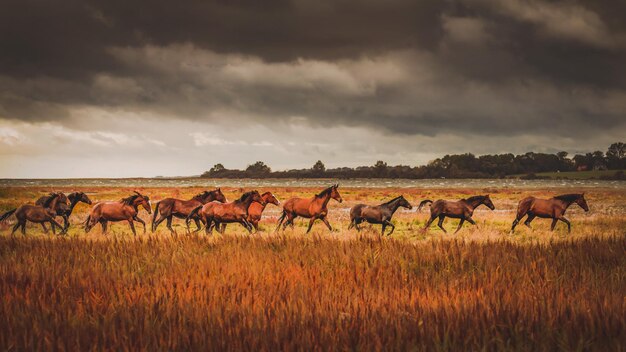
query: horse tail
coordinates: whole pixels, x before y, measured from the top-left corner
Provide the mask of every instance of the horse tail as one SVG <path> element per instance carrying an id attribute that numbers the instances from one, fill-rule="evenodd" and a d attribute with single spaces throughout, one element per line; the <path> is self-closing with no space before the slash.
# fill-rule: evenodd
<path id="1" fill-rule="evenodd" d="M 429 203 L 433 204 L 433 201 L 431 200 L 426 199 L 426 200 L 421 201 L 417 209 L 417 212 L 419 212 L 423 206 L 424 206 Z"/>
<path id="2" fill-rule="evenodd" d="M 189 228 L 189 223 L 191 219 L 195 216 L 197 216 L 197 214 L 199 211 L 203 206 L 204 205 L 200 205 L 198 206 L 192 210 L 186 218 L 185 223 L 188 230 Z"/>
<path id="3" fill-rule="evenodd" d="M 13 214 L 18 209 L 16 208 L 11 210 L 10 210 L 5 213 L 1 215 L 0 216 L 0 221 L 3 221 Z"/>
<path id="4" fill-rule="evenodd" d="M 286 210 L 283 209 L 283 211 L 281 215 L 278 220 L 278 224 L 276 228 L 275 232 L 279 232 L 278 231 L 285 218 L 287 213 Z"/>
<path id="5" fill-rule="evenodd" d="M 155 209 L 153 215 L 151 225 L 151 229 L 153 233 L 155 230 L 155 222 L 159 212 L 159 208 L 160 202 L 157 202 L 155 206 Z"/>

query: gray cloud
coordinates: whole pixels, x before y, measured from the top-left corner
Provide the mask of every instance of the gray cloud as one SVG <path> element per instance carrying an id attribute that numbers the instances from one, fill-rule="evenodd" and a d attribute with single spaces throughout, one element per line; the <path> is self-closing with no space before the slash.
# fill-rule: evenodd
<path id="1" fill-rule="evenodd" d="M 5 130 L 0 130 L 0 142 L 15 148 L 17 126 L 48 126 L 76 132 L 75 137 L 95 147 L 160 148 L 155 131 L 145 133 L 142 144 L 119 143 L 133 126 L 99 124 L 101 116 L 122 116 L 164 126 L 183 137 L 172 144 L 182 148 L 182 140 L 195 140 L 194 148 L 225 146 L 239 151 L 262 146 L 263 140 L 236 137 L 237 126 L 267 125 L 287 137 L 293 124 L 327 131 L 336 128 L 351 128 L 387 136 L 372 138 L 380 143 L 415 138 L 429 140 L 425 153 L 443 150 L 455 138 L 478 141 L 485 136 L 501 141 L 501 136 L 516 136 L 520 148 L 560 148 L 549 142 L 584 138 L 588 145 L 605 143 L 606 139 L 626 132 L 626 32 L 626 5 L 606 0 L 593 2 L 521 0 L 391 1 L 186 1 L 173 6 L 170 2 L 76 1 L 55 2 L 11 1 L 0 14 L 0 120 L 6 121 Z M 510 151 L 511 145 L 491 143 L 482 152 Z M 201 131 L 208 125 L 224 131 L 232 140 Z M 199 131 L 182 130 L 172 126 L 198 124 Z M 344 143 L 341 147 L 355 157 L 359 150 Z M 331 150 L 317 146 L 317 157 Z M 372 153 L 387 149 L 382 145 L 375 145 Z M 28 140 L 28 131 L 21 129 L 20 135 Z"/>

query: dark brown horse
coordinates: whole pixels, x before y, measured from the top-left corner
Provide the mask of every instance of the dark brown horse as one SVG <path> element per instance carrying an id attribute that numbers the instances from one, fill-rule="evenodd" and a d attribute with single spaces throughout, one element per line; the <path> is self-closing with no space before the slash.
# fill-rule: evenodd
<path id="1" fill-rule="evenodd" d="M 174 231 L 171 225 L 173 217 L 181 219 L 186 219 L 190 212 L 197 207 L 212 201 L 226 202 L 226 197 L 222 194 L 220 187 L 212 191 L 205 191 L 188 200 L 183 200 L 172 198 L 167 198 L 160 201 L 156 204 L 152 221 L 152 232 L 155 232 L 160 223 L 167 219 L 166 227 L 173 233 Z M 192 219 L 195 221 L 198 231 L 201 227 L 200 222 L 198 217 Z M 160 218 L 157 218 L 160 212 Z"/>
<path id="2" fill-rule="evenodd" d="M 461 219 L 455 233 L 456 233 L 460 230 L 464 222 L 467 221 L 474 225 L 476 224 L 472 217 L 474 209 L 483 204 L 492 210 L 496 209 L 488 195 L 479 195 L 456 201 L 452 201 L 438 200 L 434 202 L 430 200 L 425 200 L 421 202 L 418 208 L 418 212 L 426 203 L 432 203 L 430 210 L 431 211 L 431 215 L 424 228 L 425 232 L 435 219 L 439 217 L 438 225 L 446 234 L 447 232 L 442 225 L 445 217 L 456 218 Z"/>
<path id="3" fill-rule="evenodd" d="M 138 212 L 138 207 L 141 205 L 150 215 L 151 211 L 151 208 L 148 196 L 141 195 L 140 193 L 135 191 L 135 194 L 116 202 L 99 202 L 93 207 L 87 219 L 85 226 L 85 231 L 89 232 L 96 223 L 101 223 L 103 234 L 106 234 L 108 221 L 127 221 L 134 235 L 136 235 L 136 233 L 133 221 L 137 221 L 143 224 L 144 234 L 146 229 L 144 221 L 137 216 Z"/>
<path id="4" fill-rule="evenodd" d="M 34 205 L 26 204 L 7 212 L 0 217 L 0 221 L 2 221 L 9 217 L 10 215 L 15 214 L 17 222 L 13 228 L 11 235 L 20 227 L 23 235 L 26 235 L 26 222 L 29 221 L 42 224 L 49 221 L 51 224 L 55 225 L 61 229 L 63 227 L 54 219 L 57 214 L 55 210 L 62 197 L 66 197 L 60 193 L 52 193 L 43 205 Z M 66 210 L 62 206 L 60 210 Z M 46 234 L 48 230 L 44 227 Z M 60 234 L 65 234 L 63 230 Z"/>
<path id="5" fill-rule="evenodd" d="M 270 192 L 266 192 L 261 195 L 263 202 L 264 203 L 254 202 L 251 203 L 248 209 L 248 215 L 247 220 L 254 228 L 256 233 L 258 231 L 258 225 L 262 217 L 262 214 L 267 204 L 273 204 L 277 206 L 280 205 L 280 201 Z M 223 224 L 220 232 L 224 233 L 227 224 Z"/>
<path id="6" fill-rule="evenodd" d="M 309 233 L 316 219 L 320 219 L 325 223 L 329 230 L 333 231 L 331 226 L 326 218 L 328 212 L 327 205 L 330 199 L 334 199 L 340 203 L 343 201 L 338 191 L 339 184 L 336 184 L 325 189 L 321 192 L 311 198 L 306 199 L 300 198 L 291 198 L 284 203 L 282 214 L 278 221 L 278 225 L 275 231 L 278 231 L 284 220 L 287 219 L 283 225 L 283 231 L 288 224 L 293 228 L 294 225 L 293 220 L 298 216 L 310 219 L 307 231 L 306 233 Z"/>
<path id="7" fill-rule="evenodd" d="M 205 225 L 205 230 L 206 234 L 211 234 L 213 226 L 220 231 L 220 224 L 233 223 L 239 223 L 251 233 L 253 226 L 247 220 L 249 206 L 254 202 L 264 203 L 258 191 L 255 190 L 244 193 L 239 199 L 229 203 L 220 203 L 215 201 L 196 207 L 188 216 L 186 221 L 187 225 L 194 215 L 198 214 L 201 220 Z"/>
<path id="8" fill-rule="evenodd" d="M 568 228 L 568 232 L 571 232 L 571 225 L 569 220 L 564 217 L 567 208 L 574 203 L 578 204 L 585 212 L 589 212 L 589 208 L 584 197 L 584 193 L 580 194 L 569 194 L 561 195 L 548 199 L 541 199 L 530 196 L 521 200 L 518 205 L 516 218 L 512 225 L 511 234 L 519 222 L 524 216 L 529 215 L 524 223 L 527 227 L 531 228 L 530 224 L 535 217 L 546 218 L 552 218 L 551 231 L 553 231 L 558 221 L 559 220 L 567 224 Z"/>
<path id="9" fill-rule="evenodd" d="M 390 221 L 396 211 L 399 207 L 403 207 L 407 209 L 412 209 L 411 205 L 402 195 L 385 203 L 375 206 L 370 206 L 363 204 L 356 204 L 350 211 L 350 215 L 351 221 L 348 229 L 355 227 L 359 232 L 360 230 L 358 225 L 365 221 L 372 224 L 382 224 L 382 230 L 381 235 L 384 235 L 387 226 L 393 227 L 387 236 L 391 235 L 395 231 L 395 226 Z"/>
<path id="10" fill-rule="evenodd" d="M 69 206 L 64 206 L 65 201 L 61 198 L 57 205 L 55 210 L 57 215 L 62 217 L 64 221 L 63 231 L 67 232 L 69 225 L 69 218 L 72 213 L 74 208 L 78 204 L 76 203 L 82 202 L 90 205 L 93 203 L 86 194 L 82 192 L 74 192 L 69 194 L 66 198 L 69 202 Z M 37 200 L 35 204 L 43 206 L 51 195 L 41 197 Z M 53 233 L 55 232 L 55 225 L 51 225 Z M 46 232 L 47 231 L 43 222 L 42 226 Z"/>

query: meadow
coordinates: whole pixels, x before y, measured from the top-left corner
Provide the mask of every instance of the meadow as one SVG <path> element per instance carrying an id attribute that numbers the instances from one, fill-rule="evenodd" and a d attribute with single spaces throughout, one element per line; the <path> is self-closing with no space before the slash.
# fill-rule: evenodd
<path id="1" fill-rule="evenodd" d="M 586 214 L 574 204 L 566 216 L 573 222 L 571 235 L 561 223 L 550 233 L 548 220 L 533 221 L 534 231 L 521 226 L 514 235 L 508 234 L 517 201 L 526 195 L 547 196 L 574 191 L 570 188 L 523 189 L 515 188 L 354 188 L 340 188 L 344 203 L 330 202 L 331 233 L 319 222 L 310 235 L 304 235 L 306 222 L 299 220 L 295 229 L 273 233 L 279 208 L 268 205 L 260 232 L 249 236 L 239 225 L 229 225 L 226 235 L 187 234 L 180 220 L 174 221 L 177 234 L 171 234 L 163 225 L 155 232 L 131 236 L 126 223 L 114 224 L 106 237 L 96 228 L 86 235 L 79 225 L 87 215 L 87 205 L 77 205 L 68 236 L 43 235 L 39 226 L 29 225 L 27 236 L 9 236 L 9 222 L 0 229 L 0 349 L 121 350 L 332 350 L 624 350 L 626 341 L 626 188 L 584 188 L 591 210 Z M 421 199 L 453 199 L 489 192 L 497 210 L 479 208 L 474 216 L 478 226 L 466 225 L 457 235 L 445 234 L 433 225 L 429 232 L 421 232 L 428 211 L 399 211 L 394 219 L 397 228 L 393 236 L 380 238 L 378 225 L 360 232 L 348 229 L 348 208 L 359 202 L 376 204 L 402 193 L 415 206 Z M 165 197 L 189 198 L 204 188 L 55 187 L 57 191 L 83 190 L 95 201 L 119 199 L 136 189 L 150 196 L 153 204 Z M 44 187 L 1 187 L 0 212 L 33 200 L 51 189 Z M 318 188 L 279 187 L 269 189 L 282 201 L 296 195 L 312 195 Z M 243 191 L 239 188 L 222 188 L 230 201 Z M 443 224 L 450 232 L 459 222 L 449 219 Z M 148 222 L 149 216 L 142 210 L 141 217 Z"/>

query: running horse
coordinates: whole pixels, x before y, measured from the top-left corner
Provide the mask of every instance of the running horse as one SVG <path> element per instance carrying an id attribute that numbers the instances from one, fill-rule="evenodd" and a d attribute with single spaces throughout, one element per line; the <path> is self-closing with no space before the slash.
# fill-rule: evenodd
<path id="1" fill-rule="evenodd" d="M 63 204 L 62 200 L 67 198 L 61 193 L 52 193 L 43 205 L 35 205 L 25 204 L 15 209 L 11 210 L 0 216 L 0 221 L 2 221 L 9 217 L 10 215 L 15 214 L 17 221 L 11 233 L 12 236 L 18 228 L 21 227 L 21 231 L 24 236 L 26 233 L 26 222 L 29 221 L 42 224 L 48 222 L 60 228 L 64 228 L 60 224 L 56 222 L 55 218 L 57 214 L 55 209 L 66 210 L 67 205 L 65 202 L 65 207 L 61 206 L 58 207 L 57 204 Z M 61 230 L 60 234 L 64 234 L 66 232 Z M 46 233 L 48 232 L 44 225 L 44 229 Z"/>
<path id="2" fill-rule="evenodd" d="M 363 204 L 356 204 L 350 211 L 350 224 L 348 229 L 354 227 L 360 232 L 359 224 L 366 222 L 373 224 L 382 224 L 382 230 L 381 235 L 385 235 L 385 230 L 387 226 L 391 226 L 391 231 L 386 235 L 390 236 L 395 230 L 395 226 L 391 223 L 391 219 L 399 207 L 403 207 L 407 209 L 412 209 L 411 204 L 401 195 L 391 200 L 376 206 L 370 206 Z"/>
<path id="3" fill-rule="evenodd" d="M 192 210 L 197 207 L 212 201 L 218 201 L 222 203 L 227 201 L 220 188 L 218 188 L 212 191 L 205 191 L 188 200 L 183 200 L 172 198 L 166 198 L 158 202 L 155 207 L 151 228 L 153 233 L 155 232 L 160 223 L 167 219 L 166 227 L 173 233 L 175 232 L 171 225 L 173 217 L 185 220 Z M 198 217 L 193 219 L 197 227 L 198 232 L 201 228 L 200 221 Z M 160 217 L 158 218 L 160 212 Z"/>
<path id="4" fill-rule="evenodd" d="M 578 204 L 586 213 L 590 210 L 584 197 L 584 193 L 579 194 L 567 194 L 561 195 L 548 199 L 541 199 L 530 196 L 521 200 L 518 205 L 516 218 L 512 224 L 511 233 L 513 233 L 515 228 L 525 215 L 529 215 L 524 223 L 527 227 L 531 228 L 530 224 L 535 217 L 546 218 L 552 218 L 551 231 L 553 231 L 556 225 L 559 220 L 567 224 L 568 228 L 568 232 L 571 232 L 571 225 L 569 220 L 564 217 L 567 208 L 574 203 Z"/>
<path id="5" fill-rule="evenodd" d="M 282 214 L 278 221 L 278 225 L 276 231 L 280 230 L 281 223 L 284 231 L 288 224 L 293 228 L 294 225 L 293 220 L 298 216 L 310 219 L 306 234 L 310 232 L 315 220 L 320 219 L 325 223 L 328 229 L 332 231 L 332 228 L 327 219 L 328 210 L 327 205 L 331 198 L 341 203 L 342 199 L 338 191 L 339 184 L 336 184 L 325 189 L 321 192 L 311 198 L 306 199 L 300 198 L 291 198 L 284 203 Z M 288 220 L 283 224 L 284 219 Z"/>
<path id="6" fill-rule="evenodd" d="M 247 220 L 254 228 L 256 233 L 258 231 L 258 225 L 262 217 L 262 214 L 265 208 L 269 204 L 280 205 L 280 201 L 270 192 L 266 192 L 261 195 L 263 202 L 264 203 L 254 202 L 251 203 L 248 209 L 248 215 Z M 227 224 L 224 223 L 220 232 L 224 233 Z"/>
<path id="7" fill-rule="evenodd" d="M 483 205 L 487 206 L 490 210 L 496 209 L 488 195 L 479 195 L 455 201 L 438 200 L 434 202 L 430 200 L 424 200 L 419 204 L 418 211 L 427 203 L 432 203 L 430 210 L 431 212 L 430 218 L 427 222 L 423 230 L 426 231 L 435 219 L 439 217 L 438 225 L 446 234 L 447 232 L 443 226 L 444 217 L 456 218 L 460 219 L 459 225 L 454 233 L 457 233 L 461 228 L 464 222 L 467 221 L 476 226 L 476 224 L 472 217 L 474 211 L 478 206 Z"/>
<path id="8" fill-rule="evenodd" d="M 63 217 L 64 223 L 63 232 L 67 232 L 69 225 L 69 218 L 78 202 L 83 202 L 91 206 L 92 202 L 86 194 L 82 192 L 72 192 L 66 197 L 69 202 L 69 207 L 63 207 L 63 200 L 57 203 L 55 211 L 57 215 Z M 53 194 L 53 193 L 47 196 L 43 196 L 38 199 L 35 204 L 43 206 L 46 202 Z M 51 228 L 54 234 L 55 231 L 55 225 L 52 224 Z M 43 230 L 47 232 L 44 223 L 42 223 Z"/>
<path id="9" fill-rule="evenodd" d="M 220 224 L 233 223 L 239 223 L 247 229 L 251 234 L 253 226 L 248 221 L 248 209 L 253 202 L 257 202 L 263 205 L 265 204 L 261 196 L 257 190 L 244 193 L 239 199 L 229 203 L 220 203 L 215 201 L 202 205 L 198 206 L 191 211 L 186 220 L 187 227 L 189 225 L 189 221 L 197 214 L 205 225 L 205 231 L 207 235 L 211 234 L 213 226 L 220 232 Z"/>
<path id="10" fill-rule="evenodd" d="M 106 234 L 108 222 L 127 221 L 134 235 L 136 235 L 136 233 L 133 221 L 137 221 L 143 224 L 144 234 L 146 229 L 145 222 L 137 216 L 139 210 L 138 208 L 140 205 L 151 215 L 151 209 L 149 197 L 141 194 L 135 190 L 135 194 L 116 202 L 115 201 L 105 202 L 100 202 L 95 205 L 90 212 L 85 224 L 85 231 L 89 232 L 96 223 L 101 223 L 103 234 Z"/>

